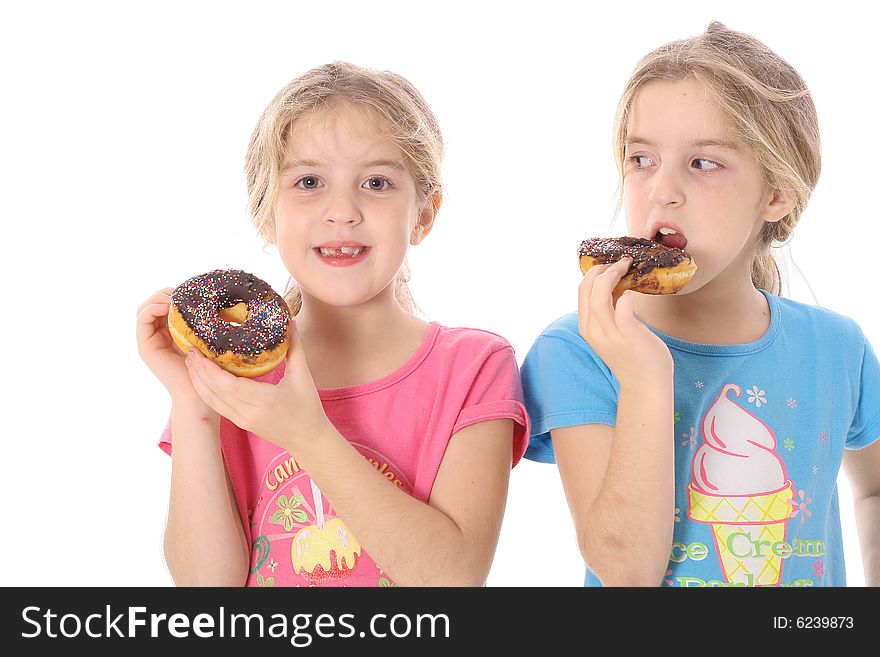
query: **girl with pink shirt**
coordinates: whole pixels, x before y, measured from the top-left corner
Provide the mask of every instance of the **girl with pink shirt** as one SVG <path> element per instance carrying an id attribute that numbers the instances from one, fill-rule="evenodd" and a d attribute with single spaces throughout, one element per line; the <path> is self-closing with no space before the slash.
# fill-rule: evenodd
<path id="1" fill-rule="evenodd" d="M 338 62 L 310 70 L 281 89 L 259 120 L 248 147 L 246 167 L 250 214 L 259 233 L 277 249 L 294 282 L 286 297 L 294 318 L 287 360 L 274 371 L 253 381 L 226 373 L 193 349 L 185 359 L 171 342 L 165 327 L 171 288 L 154 293 L 139 309 L 137 328 L 140 355 L 171 395 L 173 411 L 159 445 L 172 456 L 170 504 L 164 543 L 167 565 L 177 585 L 307 586 L 484 585 L 492 561 L 506 501 L 509 472 L 525 450 L 528 431 L 514 351 L 504 338 L 481 330 L 448 327 L 416 317 L 407 288 L 406 254 L 429 234 L 442 200 L 440 169 L 444 145 L 435 118 L 418 91 L 403 77 Z"/>

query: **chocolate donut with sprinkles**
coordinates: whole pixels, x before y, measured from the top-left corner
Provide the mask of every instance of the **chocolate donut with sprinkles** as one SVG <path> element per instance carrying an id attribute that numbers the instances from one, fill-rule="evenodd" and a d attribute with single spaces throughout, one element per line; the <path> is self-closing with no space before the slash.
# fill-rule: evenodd
<path id="1" fill-rule="evenodd" d="M 646 239 L 626 236 L 615 238 L 594 238 L 582 242 L 578 251 L 580 268 L 584 275 L 594 265 L 614 263 L 625 257 L 630 257 L 633 261 L 631 267 L 614 288 L 615 294 L 628 290 L 648 294 L 674 294 L 686 285 L 696 272 L 697 267 L 692 257 L 682 249 Z M 680 239 L 673 243 L 686 245 L 686 240 Z M 661 236 L 658 232 L 660 239 L 666 240 L 666 236 Z"/>
<path id="2" fill-rule="evenodd" d="M 194 347 L 225 370 L 237 375 L 252 378 L 268 373 L 280 364 L 286 355 L 289 344 L 288 334 L 290 312 L 285 300 L 260 278 L 240 270 L 231 269 L 212 271 L 189 278 L 172 292 L 168 321 L 169 332 L 176 345 L 185 353 Z"/>

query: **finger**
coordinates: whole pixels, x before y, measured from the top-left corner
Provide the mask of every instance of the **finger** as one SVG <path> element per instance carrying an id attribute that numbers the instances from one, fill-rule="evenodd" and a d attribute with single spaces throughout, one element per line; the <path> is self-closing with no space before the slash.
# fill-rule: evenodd
<path id="1" fill-rule="evenodd" d="M 144 305 L 139 311 L 136 326 L 136 333 L 138 341 L 146 341 L 157 332 L 157 319 L 167 316 L 169 305 L 166 303 L 158 302 Z"/>
<path id="2" fill-rule="evenodd" d="M 307 361 L 302 341 L 295 321 L 291 320 L 288 333 L 290 342 L 286 357 L 285 370 L 284 375 L 279 383 L 282 384 L 286 382 L 291 383 L 295 381 L 303 382 L 303 377 L 307 377 L 314 384 Z"/>
<path id="3" fill-rule="evenodd" d="M 287 330 L 287 335 L 289 342 L 288 351 L 286 357 L 289 362 L 293 353 L 300 350 L 301 342 L 296 322 L 293 318 L 291 318 Z"/>
<path id="4" fill-rule="evenodd" d="M 609 267 L 597 277 L 594 283 L 590 300 L 590 311 L 594 320 L 606 331 L 614 328 L 614 310 L 612 293 L 614 288 L 629 269 L 632 262 L 631 258 L 624 258 Z"/>
<path id="5" fill-rule="evenodd" d="M 589 328 L 590 319 L 589 304 L 592 294 L 593 286 L 597 277 L 609 268 L 610 265 L 595 265 L 588 270 L 579 285 L 578 296 L 578 314 L 579 324 L 582 330 Z"/>
<path id="6" fill-rule="evenodd" d="M 201 399 L 216 412 L 241 427 L 242 421 L 235 408 L 234 408 L 212 390 L 192 367 L 188 367 L 188 371 L 193 387 Z"/>
<path id="7" fill-rule="evenodd" d="M 609 266 L 597 279 L 594 285 L 594 290 L 599 289 L 605 297 L 605 295 L 611 296 L 616 285 L 630 270 L 633 262 L 632 258 L 626 257 Z"/>
<path id="8" fill-rule="evenodd" d="M 265 385 L 243 377 L 238 377 L 224 370 L 207 358 L 196 349 L 190 349 L 187 358 L 187 363 L 189 367 L 213 393 L 230 405 L 241 404 L 249 406 L 257 406 L 264 397 L 260 386 Z"/>
<path id="9" fill-rule="evenodd" d="M 170 306 L 171 300 L 171 294 L 174 290 L 171 288 L 164 288 L 156 292 L 146 299 L 138 308 L 138 314 L 140 314 L 141 310 L 148 305 L 155 303 L 162 302 L 168 303 Z"/>
<path id="10" fill-rule="evenodd" d="M 621 333 L 627 333 L 632 327 L 637 320 L 634 314 L 634 306 L 636 297 L 636 293 L 631 290 L 625 290 L 619 297 L 616 304 L 614 314 L 616 326 Z"/>
<path id="11" fill-rule="evenodd" d="M 295 362 L 299 365 L 305 365 L 305 355 L 300 334 L 299 335 L 298 327 L 294 319 L 292 319 L 288 328 L 288 335 L 290 343 L 287 354 L 287 363 L 289 367 Z"/>
<path id="12" fill-rule="evenodd" d="M 139 308 L 138 313 L 138 320 L 147 323 L 152 323 L 157 318 L 167 316 L 170 305 L 169 302 L 158 300 L 150 303 L 146 303 Z"/>
<path id="13" fill-rule="evenodd" d="M 166 298 L 159 297 L 158 295 L 154 295 L 147 299 L 142 304 L 138 306 L 137 310 L 137 314 L 140 315 L 143 311 L 147 307 L 154 305 L 158 303 L 163 303 L 170 306 L 170 300 Z"/>

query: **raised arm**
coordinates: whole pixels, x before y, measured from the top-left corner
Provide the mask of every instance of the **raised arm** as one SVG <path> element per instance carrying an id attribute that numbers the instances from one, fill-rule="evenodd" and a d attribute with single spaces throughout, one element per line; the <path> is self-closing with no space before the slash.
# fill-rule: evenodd
<path id="1" fill-rule="evenodd" d="M 276 385 L 243 379 L 227 373 L 195 352 L 188 360 L 193 385 L 208 405 L 227 419 L 296 455 L 296 459 L 332 503 L 335 511 L 371 556 L 399 585 L 483 585 L 493 556 L 505 503 L 513 443 L 513 419 L 488 419 L 463 428 L 450 438 L 427 505 L 390 484 L 337 430 L 325 415 L 298 336 L 294 330 L 284 378 Z"/>
<path id="2" fill-rule="evenodd" d="M 860 450 L 846 450 L 843 460 L 844 472 L 852 488 L 853 500 L 866 586 L 880 586 L 880 439 Z"/>
<path id="3" fill-rule="evenodd" d="M 164 540 L 164 553 L 171 577 L 178 586 L 245 586 L 250 560 L 248 547 L 235 498 L 220 450 L 219 418 L 213 411 L 205 412 L 197 409 L 172 407 L 172 425 L 174 432 L 170 500 Z"/>
<path id="4" fill-rule="evenodd" d="M 429 501 L 427 505 L 392 485 L 355 450 L 331 425 L 326 432 L 297 451 L 297 458 L 333 504 L 336 511 L 371 556 L 401 586 L 480 586 L 484 584 L 493 559 L 507 496 L 513 435 L 513 420 L 495 419 L 474 424 L 459 431 L 451 438 L 436 478 Z"/>
<path id="5" fill-rule="evenodd" d="M 248 573 L 249 554 L 235 501 L 220 452 L 219 433 L 219 417 L 198 395 L 193 387 L 181 353 L 173 344 L 167 329 L 167 316 L 170 304 L 170 287 L 152 294 L 139 308 L 136 331 L 139 354 L 153 373 L 168 390 L 172 400 L 172 426 L 174 433 L 170 502 L 164 542 L 166 562 L 173 579 L 177 585 L 244 585 Z"/>
<path id="6" fill-rule="evenodd" d="M 673 360 L 664 343 L 633 316 L 634 296 L 629 291 L 616 300 L 612 291 L 631 263 L 626 258 L 611 266 L 596 266 L 589 270 L 579 288 L 579 333 L 614 374 L 619 386 L 615 426 L 581 425 L 550 431 L 583 558 L 604 585 L 660 586 L 668 562 L 674 523 Z"/>
<path id="7" fill-rule="evenodd" d="M 674 523 L 674 487 L 672 385 L 642 391 L 620 388 L 616 427 L 601 425 L 582 425 L 552 430 L 551 435 L 562 482 L 575 525 L 579 545 L 586 564 L 605 586 L 660 586 L 668 563 Z"/>

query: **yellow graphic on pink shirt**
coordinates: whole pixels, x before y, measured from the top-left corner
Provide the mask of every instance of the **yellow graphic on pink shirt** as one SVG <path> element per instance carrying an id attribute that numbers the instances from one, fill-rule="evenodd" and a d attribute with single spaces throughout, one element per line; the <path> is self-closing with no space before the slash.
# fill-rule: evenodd
<path id="1" fill-rule="evenodd" d="M 693 479 L 688 485 L 689 503 L 688 514 L 691 519 L 710 524 L 726 582 L 755 586 L 779 585 L 783 567 L 782 557 L 774 550 L 761 549 L 761 545 L 777 545 L 785 540 L 787 521 L 792 516 L 794 489 L 782 460 L 775 452 L 776 440 L 772 429 L 731 399 L 728 393 L 733 392 L 738 399 L 742 390 L 735 384 L 726 384 L 702 420 L 704 444 L 695 453 L 692 466 Z"/>
<path id="2" fill-rule="evenodd" d="M 280 451 L 265 467 L 249 518 L 252 537 L 250 585 L 269 586 L 395 586 L 394 582 L 380 569 L 342 519 L 337 517 L 334 507 L 291 454 Z M 414 490 L 404 467 L 369 446 L 351 443 L 389 483 L 412 495 Z"/>
<path id="3" fill-rule="evenodd" d="M 314 584 L 329 580 L 341 579 L 349 575 L 354 569 L 361 554 L 361 545 L 337 516 L 325 522 L 322 493 L 312 480 L 311 485 L 317 524 L 301 528 L 295 535 L 291 545 L 291 560 L 294 572 Z"/>

